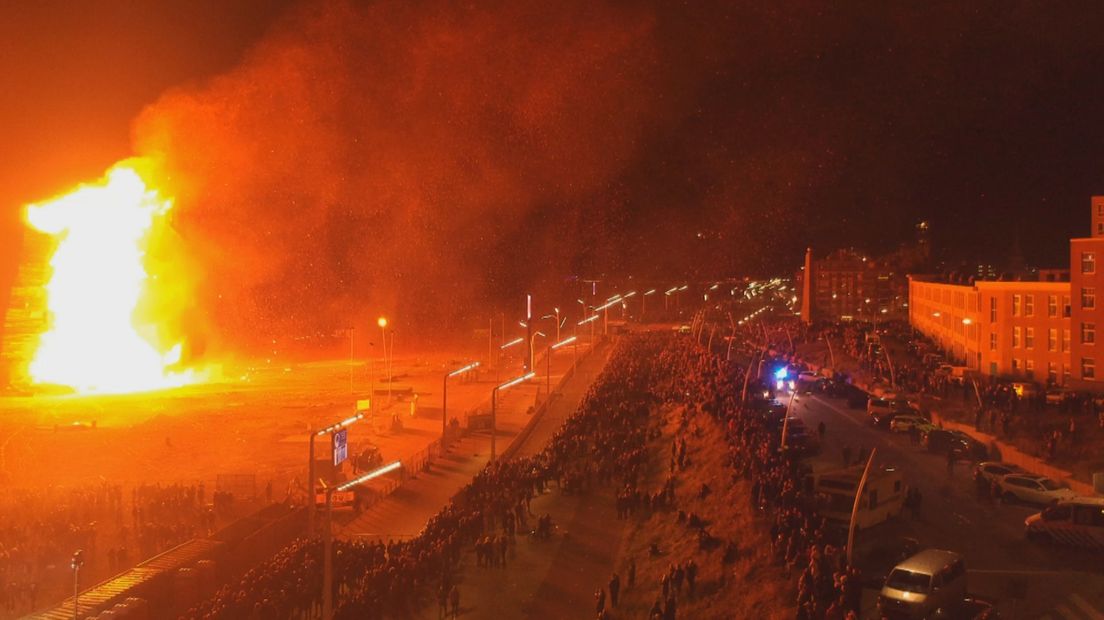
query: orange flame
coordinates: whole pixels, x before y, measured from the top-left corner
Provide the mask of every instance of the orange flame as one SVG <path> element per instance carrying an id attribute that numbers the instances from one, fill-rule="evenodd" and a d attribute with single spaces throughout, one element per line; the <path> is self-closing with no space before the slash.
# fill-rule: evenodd
<path id="1" fill-rule="evenodd" d="M 193 372 L 170 370 L 180 361 L 181 343 L 161 349 L 149 341 L 157 326 L 138 322 L 135 311 L 147 287 L 148 275 L 144 264 L 149 236 L 161 225 L 172 203 L 150 188 L 132 165 L 126 162 L 114 166 L 98 183 L 82 185 L 57 199 L 27 206 L 26 221 L 32 228 L 60 239 L 50 262 L 52 273 L 46 289 L 50 323 L 42 335 L 28 372 L 35 383 L 67 385 L 80 392 L 121 393 L 181 386 L 194 380 Z"/>

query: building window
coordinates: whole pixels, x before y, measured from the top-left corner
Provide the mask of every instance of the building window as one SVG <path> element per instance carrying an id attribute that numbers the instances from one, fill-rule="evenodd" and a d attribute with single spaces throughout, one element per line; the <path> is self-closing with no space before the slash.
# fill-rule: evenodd
<path id="1" fill-rule="evenodd" d="M 1058 299 L 1056 295 L 1048 295 L 1048 317 L 1054 318 L 1058 316 Z"/>
<path id="2" fill-rule="evenodd" d="M 992 376 L 996 376 L 998 372 L 998 364 L 995 362 L 990 362 L 989 374 Z"/>
<path id="3" fill-rule="evenodd" d="M 1058 379 L 1058 374 L 1057 365 L 1053 362 L 1048 362 L 1047 377 L 1047 381 L 1052 384 L 1057 383 Z"/>
<path id="4" fill-rule="evenodd" d="M 1030 317 L 1034 316 L 1034 294 L 1027 294 L 1024 298 L 1024 312 L 1025 316 Z"/>
<path id="5" fill-rule="evenodd" d="M 1083 287 L 1081 290 L 1081 307 L 1084 309 L 1091 309 L 1095 308 L 1095 287 Z"/>
<path id="6" fill-rule="evenodd" d="M 1018 294 L 1014 294 L 1012 297 L 1012 316 L 1020 316 L 1021 308 L 1021 304 L 1022 296 Z"/>
<path id="7" fill-rule="evenodd" d="M 990 322 L 995 323 L 997 320 L 997 302 L 995 297 L 990 297 L 989 302 L 989 306 Z"/>
<path id="8" fill-rule="evenodd" d="M 1021 345 L 1022 329 L 1018 326 L 1014 326 L 1012 334 L 1012 348 L 1019 348 Z"/>
<path id="9" fill-rule="evenodd" d="M 1095 323 L 1082 323 L 1081 328 L 1081 344 L 1095 344 Z"/>
<path id="10" fill-rule="evenodd" d="M 1050 328 L 1048 331 L 1048 351 L 1055 352 L 1057 351 L 1058 343 L 1058 330 L 1055 328 Z"/>
<path id="11" fill-rule="evenodd" d="M 1062 342 L 1062 352 L 1070 352 L 1070 347 L 1071 335 L 1069 329 L 1063 329 Z"/>
<path id="12" fill-rule="evenodd" d="M 1034 327 L 1026 327 L 1025 347 L 1028 349 L 1033 349 L 1034 345 Z"/>
<path id="13" fill-rule="evenodd" d="M 1063 317 L 1069 318 L 1071 315 L 1071 304 L 1069 296 L 1063 296 L 1062 300 L 1063 310 Z"/>
<path id="14" fill-rule="evenodd" d="M 1025 360 L 1025 373 L 1028 379 L 1034 379 L 1034 360 L 1029 358 Z"/>
<path id="15" fill-rule="evenodd" d="M 1068 385 L 1071 379 L 1071 371 L 1070 366 L 1067 364 L 1062 366 L 1062 370 L 1063 384 Z"/>
<path id="16" fill-rule="evenodd" d="M 1095 273 L 1095 252 L 1089 251 L 1081 252 L 1081 269 L 1083 274 L 1091 274 Z"/>
<path id="17" fill-rule="evenodd" d="M 1095 379 L 1095 362 L 1093 358 L 1081 358 L 1081 375 L 1082 379 Z"/>
<path id="18" fill-rule="evenodd" d="M 997 351 L 997 333 L 991 333 L 989 339 L 989 343 L 990 351 Z"/>
<path id="19" fill-rule="evenodd" d="M 1017 375 L 1020 369 L 1020 360 L 1016 358 L 1011 358 L 1011 370 L 1012 374 Z"/>

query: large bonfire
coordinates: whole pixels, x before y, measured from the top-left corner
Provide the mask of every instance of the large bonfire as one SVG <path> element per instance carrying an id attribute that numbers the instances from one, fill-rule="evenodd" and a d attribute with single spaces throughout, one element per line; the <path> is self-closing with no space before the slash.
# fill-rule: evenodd
<path id="1" fill-rule="evenodd" d="M 56 237 L 57 245 L 50 261 L 51 273 L 46 289 L 49 320 L 28 370 L 34 383 L 65 385 L 81 393 L 123 393 L 180 386 L 193 380 L 193 373 L 179 368 L 181 343 L 161 343 L 156 317 L 140 316 L 139 309 L 150 289 L 151 276 L 146 265 L 147 250 L 151 237 L 165 224 L 172 202 L 147 185 L 137 162 L 129 161 L 113 166 L 99 182 L 83 185 L 55 199 L 27 206 L 26 221 L 35 230 Z"/>

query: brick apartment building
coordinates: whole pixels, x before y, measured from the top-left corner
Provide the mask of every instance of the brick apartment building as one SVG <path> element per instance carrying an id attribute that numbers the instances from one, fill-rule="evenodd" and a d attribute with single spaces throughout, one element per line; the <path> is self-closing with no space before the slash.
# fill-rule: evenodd
<path id="1" fill-rule="evenodd" d="M 1104 196 L 1092 197 L 1092 237 L 1070 239 L 1070 266 L 1067 279 L 1063 270 L 1040 271 L 1037 280 L 953 282 L 929 276 L 909 276 L 909 319 L 912 326 L 940 345 L 951 360 L 981 374 L 1064 386 L 1080 390 L 1104 389 L 1104 368 L 1097 369 L 1098 362 L 1104 365 L 1104 353 L 1096 351 L 1104 345 L 1104 333 L 1098 348 L 1097 326 L 1104 330 L 1104 299 L 1097 301 L 1097 290 L 1104 294 L 1098 263 L 1104 256 Z"/>

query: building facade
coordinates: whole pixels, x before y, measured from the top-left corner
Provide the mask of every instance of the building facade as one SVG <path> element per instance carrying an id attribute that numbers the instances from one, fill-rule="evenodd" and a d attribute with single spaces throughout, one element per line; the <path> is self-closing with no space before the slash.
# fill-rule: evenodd
<path id="1" fill-rule="evenodd" d="M 953 283 L 926 276 L 909 276 L 909 319 L 912 326 L 938 344 L 952 361 L 985 375 L 1068 387 L 1072 389 L 1095 391 L 1104 390 L 1104 355 L 1104 333 L 1098 345 L 1097 328 L 1104 330 L 1104 299 L 1098 300 L 1098 293 L 1104 296 L 1104 276 L 1098 263 L 1104 259 L 1104 196 L 1092 197 L 1092 237 L 1070 239 L 1070 270 L 1041 270 L 1037 281 L 979 281 L 967 283 Z"/>
<path id="2" fill-rule="evenodd" d="M 803 291 L 802 307 L 810 306 L 813 318 L 839 321 L 859 320 L 872 321 L 883 318 L 888 314 L 899 314 L 907 305 L 907 281 L 904 272 L 891 260 L 870 258 L 852 249 L 839 249 L 822 259 L 811 260 L 812 276 L 806 289 L 804 266 L 795 276 L 796 289 Z M 810 299 L 806 301 L 804 291 L 808 291 Z"/>

